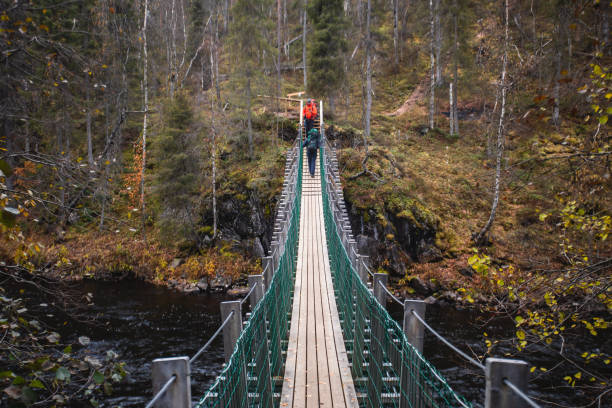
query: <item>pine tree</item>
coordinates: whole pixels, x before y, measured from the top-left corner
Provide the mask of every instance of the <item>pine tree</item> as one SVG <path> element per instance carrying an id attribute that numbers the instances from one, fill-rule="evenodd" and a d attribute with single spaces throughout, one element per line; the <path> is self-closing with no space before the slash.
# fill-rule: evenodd
<path id="1" fill-rule="evenodd" d="M 313 33 L 307 43 L 309 50 L 308 67 L 310 72 L 308 84 L 308 91 L 314 95 L 329 97 L 332 106 L 335 94 L 344 82 L 343 54 L 346 50 L 346 43 L 343 33 L 345 26 L 343 6 L 342 0 L 316 0 L 309 2 L 309 17 L 312 22 Z"/>
<path id="2" fill-rule="evenodd" d="M 161 232 L 169 237 L 174 237 L 178 236 L 189 241 L 196 241 L 195 219 L 197 212 L 198 188 L 198 177 L 201 165 L 199 157 L 199 148 L 196 136 L 191 130 L 193 119 L 193 113 L 186 96 L 182 93 L 177 93 L 168 110 L 166 124 L 153 144 L 154 161 L 156 166 L 154 190 L 160 212 L 158 224 Z"/>
<path id="3" fill-rule="evenodd" d="M 269 9 L 270 0 L 237 0 L 232 8 L 232 19 L 230 27 L 230 38 L 233 70 L 245 93 L 245 97 L 247 113 L 248 154 L 250 159 L 254 158 L 252 119 L 252 101 L 254 80 L 261 72 L 258 64 L 261 60 L 260 56 L 271 48 L 264 34 L 269 30 L 270 21 L 266 14 Z"/>

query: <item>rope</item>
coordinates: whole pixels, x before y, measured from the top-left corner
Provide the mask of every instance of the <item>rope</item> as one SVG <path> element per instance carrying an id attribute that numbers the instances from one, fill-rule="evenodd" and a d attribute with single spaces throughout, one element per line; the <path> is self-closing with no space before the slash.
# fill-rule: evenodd
<path id="1" fill-rule="evenodd" d="M 167 390 L 170 386 L 177 378 L 176 374 L 175 374 L 167 380 L 167 381 L 164 385 L 158 392 L 152 400 L 147 404 L 145 408 L 150 408 L 154 406 L 154 405 L 161 397 Z"/>
<path id="2" fill-rule="evenodd" d="M 380 285 L 387 294 L 390 297 L 396 302 L 400 305 L 402 306 L 405 304 L 401 301 L 389 291 L 389 289 L 384 285 L 382 281 L 378 281 Z"/>
<path id="3" fill-rule="evenodd" d="M 247 294 L 244 298 L 240 300 L 240 304 L 242 305 L 250 296 L 254 291 L 257 286 L 257 284 L 256 284 L 254 285 L 253 285 Z"/>
<path id="4" fill-rule="evenodd" d="M 522 399 L 529 405 L 534 408 L 539 408 L 541 407 L 532 400 L 517 387 L 507 379 L 503 379 L 503 383 L 507 386 L 517 395 Z"/>
<path id="5" fill-rule="evenodd" d="M 221 333 L 223 329 L 227 324 L 233 316 L 235 312 L 236 311 L 232 310 L 226 319 L 212 336 L 206 343 L 189 361 L 189 363 L 191 363 L 195 361 L 210 345 L 217 336 Z"/>
<path id="6" fill-rule="evenodd" d="M 372 278 L 374 277 L 374 273 L 372 273 L 368 267 L 362 259 L 362 262 L 368 273 Z"/>
<path id="7" fill-rule="evenodd" d="M 441 341 L 454 351 L 460 355 L 465 359 L 480 369 L 485 370 L 485 366 L 457 348 L 432 328 L 416 313 L 412 310 L 411 312 L 413 316 L 415 316 L 424 326 Z"/>

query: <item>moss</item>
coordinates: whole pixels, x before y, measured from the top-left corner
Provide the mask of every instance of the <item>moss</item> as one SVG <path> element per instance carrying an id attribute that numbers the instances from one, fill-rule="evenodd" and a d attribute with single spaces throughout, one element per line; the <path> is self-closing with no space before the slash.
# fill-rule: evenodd
<path id="1" fill-rule="evenodd" d="M 432 228 L 437 228 L 440 222 L 439 218 L 422 204 L 419 200 L 412 198 L 407 195 L 399 193 L 398 195 L 397 193 L 390 196 L 386 201 L 386 209 L 397 217 L 410 220 L 410 222 L 421 229 Z"/>

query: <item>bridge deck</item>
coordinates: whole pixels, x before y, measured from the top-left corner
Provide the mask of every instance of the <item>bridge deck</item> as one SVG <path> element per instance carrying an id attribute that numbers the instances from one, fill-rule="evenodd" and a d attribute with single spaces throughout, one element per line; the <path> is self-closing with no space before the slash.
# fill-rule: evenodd
<path id="1" fill-rule="evenodd" d="M 298 256 L 292 316 L 284 380 L 280 407 L 358 407 L 357 399 L 342 335 L 332 282 L 324 227 L 319 163 L 317 159 L 315 178 L 309 175 L 306 153 L 304 148 L 304 161 Z"/>

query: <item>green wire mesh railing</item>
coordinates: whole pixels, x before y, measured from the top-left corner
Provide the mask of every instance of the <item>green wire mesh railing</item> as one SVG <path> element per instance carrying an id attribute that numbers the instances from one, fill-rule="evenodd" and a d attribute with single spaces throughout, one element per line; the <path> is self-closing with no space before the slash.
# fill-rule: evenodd
<path id="1" fill-rule="evenodd" d="M 437 370 L 409 343 L 405 334 L 396 321 L 389 315 L 384 306 L 379 303 L 358 275 L 344 246 L 333 215 L 332 206 L 338 204 L 330 201 L 331 184 L 335 182 L 329 173 L 332 167 L 323 146 L 320 157 L 321 175 L 325 229 L 336 298 L 346 348 L 351 360 L 353 377 L 360 405 L 367 407 L 407 407 L 411 408 L 434 407 L 471 407 L 470 403 L 456 393 Z"/>
<path id="2" fill-rule="evenodd" d="M 282 386 L 282 376 L 284 369 L 283 351 L 286 351 L 290 315 L 292 302 L 291 298 L 294 287 L 299 230 L 303 157 L 298 146 L 297 172 L 295 193 L 284 250 L 263 299 L 256 305 L 245 325 L 236 343 L 233 353 L 225 367 L 215 382 L 195 407 L 246 407 L 255 406 L 264 408 L 278 406 L 278 400 L 275 396 L 277 388 Z"/>

